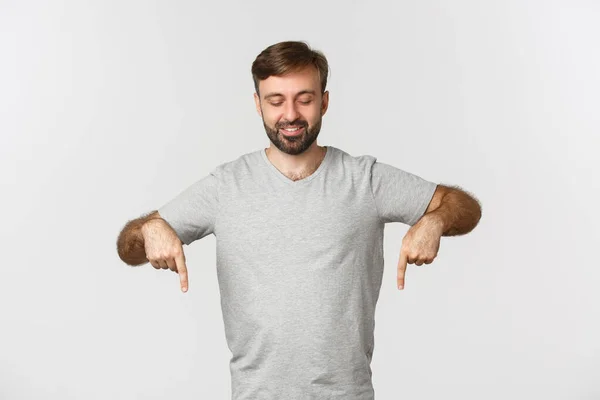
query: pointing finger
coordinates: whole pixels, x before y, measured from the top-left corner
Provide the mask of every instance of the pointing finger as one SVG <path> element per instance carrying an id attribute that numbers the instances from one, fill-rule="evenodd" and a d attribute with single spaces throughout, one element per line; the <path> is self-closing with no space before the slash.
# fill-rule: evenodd
<path id="1" fill-rule="evenodd" d="M 177 265 L 177 271 L 179 275 L 180 279 L 181 289 L 183 292 L 187 292 L 188 288 L 188 278 L 187 269 L 183 252 L 181 252 L 178 256 L 174 257 Z"/>
<path id="2" fill-rule="evenodd" d="M 402 290 L 404 287 L 404 283 L 405 273 L 407 266 L 407 256 L 404 251 L 405 250 L 401 250 L 398 264 L 397 275 L 397 285 L 399 290 Z"/>

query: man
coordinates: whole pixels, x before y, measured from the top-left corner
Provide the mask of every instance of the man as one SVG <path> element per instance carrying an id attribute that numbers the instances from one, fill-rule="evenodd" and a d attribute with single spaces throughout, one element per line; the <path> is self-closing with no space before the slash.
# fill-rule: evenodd
<path id="1" fill-rule="evenodd" d="M 252 66 L 256 107 L 271 143 L 269 148 L 252 152 L 218 166 L 157 211 L 128 223 L 118 238 L 118 251 L 122 260 L 131 266 L 149 262 L 154 267 L 178 272 L 183 292 L 188 288 L 187 270 L 182 244 L 189 244 L 212 233 L 217 239 L 217 271 L 227 343 L 232 355 L 230 366 L 233 400 L 329 399 L 360 400 L 374 399 L 370 365 L 374 347 L 374 315 L 383 273 L 383 235 L 385 222 L 402 222 L 411 226 L 402 242 L 398 267 L 398 288 L 403 289 L 406 264 L 430 264 L 437 255 L 441 236 L 465 234 L 477 225 L 482 213 L 478 202 L 461 190 L 436 184 L 365 155 L 354 157 L 336 147 L 317 145 L 322 119 L 328 108 L 329 94 L 326 90 L 328 67 L 324 54 L 310 49 L 305 43 L 288 41 L 270 46 L 258 55 Z"/>

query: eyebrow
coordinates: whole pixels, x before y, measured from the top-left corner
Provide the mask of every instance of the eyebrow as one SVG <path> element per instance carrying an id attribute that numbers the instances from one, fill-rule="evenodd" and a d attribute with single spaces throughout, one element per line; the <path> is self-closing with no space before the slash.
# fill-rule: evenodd
<path id="1" fill-rule="evenodd" d="M 295 97 L 297 97 L 304 94 L 309 94 L 316 95 L 316 92 L 313 90 L 303 90 L 299 92 L 298 92 Z M 270 93 L 266 95 L 265 94 L 264 100 L 268 99 L 272 97 L 276 97 L 280 96 L 283 97 L 283 94 L 279 93 Z"/>

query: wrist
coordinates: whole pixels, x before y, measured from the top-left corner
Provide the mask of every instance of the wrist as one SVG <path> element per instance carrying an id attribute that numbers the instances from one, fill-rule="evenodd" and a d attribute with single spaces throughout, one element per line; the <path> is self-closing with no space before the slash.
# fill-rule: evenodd
<path id="1" fill-rule="evenodd" d="M 141 236 L 145 235 L 148 230 L 153 228 L 157 222 L 155 222 L 162 219 L 160 218 L 150 218 L 145 220 L 141 221 L 140 229 L 140 233 L 143 235 Z"/>
<path id="2" fill-rule="evenodd" d="M 439 232 L 440 236 L 447 230 L 446 221 L 441 212 L 434 210 L 424 215 L 422 219 L 425 219 L 424 224 Z"/>

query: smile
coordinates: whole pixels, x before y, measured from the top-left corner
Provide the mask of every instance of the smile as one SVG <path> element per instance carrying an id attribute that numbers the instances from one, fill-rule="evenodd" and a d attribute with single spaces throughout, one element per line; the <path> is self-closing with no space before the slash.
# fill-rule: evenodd
<path id="1" fill-rule="evenodd" d="M 292 128 L 284 128 L 280 129 L 280 132 L 285 135 L 288 136 L 296 136 L 300 134 L 304 131 L 304 127 L 296 127 Z"/>

